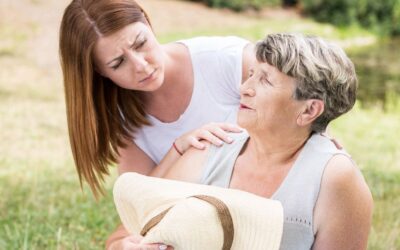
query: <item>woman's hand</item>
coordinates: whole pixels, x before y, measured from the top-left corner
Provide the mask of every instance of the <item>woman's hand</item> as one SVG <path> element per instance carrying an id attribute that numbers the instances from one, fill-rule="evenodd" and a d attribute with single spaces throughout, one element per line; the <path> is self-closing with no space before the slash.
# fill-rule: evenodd
<path id="1" fill-rule="evenodd" d="M 228 123 L 209 123 L 199 128 L 184 134 L 175 141 L 174 145 L 178 153 L 182 154 L 187 151 L 190 147 L 194 147 L 198 149 L 205 149 L 205 144 L 200 141 L 205 140 L 217 146 L 221 146 L 224 142 L 228 143 L 232 143 L 233 139 L 229 136 L 227 132 L 234 132 L 238 133 L 244 131 L 236 125 Z"/>
<path id="2" fill-rule="evenodd" d="M 117 241 L 113 243 L 108 249 L 109 250 L 173 250 L 173 248 L 169 246 L 167 246 L 163 244 L 142 244 L 140 243 L 143 238 L 142 236 L 136 235 L 131 235 Z"/>

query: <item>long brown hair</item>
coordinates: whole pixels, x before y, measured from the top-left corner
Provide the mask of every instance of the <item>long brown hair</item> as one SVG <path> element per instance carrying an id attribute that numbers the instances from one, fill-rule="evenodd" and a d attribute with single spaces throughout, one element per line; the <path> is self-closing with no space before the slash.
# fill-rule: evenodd
<path id="1" fill-rule="evenodd" d="M 138 92 L 121 88 L 95 71 L 92 52 L 94 45 L 99 37 L 109 35 L 134 22 L 142 22 L 150 25 L 148 17 L 142 8 L 133 0 L 73 0 L 66 8 L 61 22 L 59 43 L 61 63 L 63 75 L 70 143 L 81 186 L 83 179 L 87 181 L 96 198 L 103 191 L 102 184 L 104 180 L 104 176 L 109 174 L 108 165 L 116 163 L 118 156 L 118 147 L 124 147 L 124 141 L 131 139 L 135 128 L 150 124 L 146 118 L 143 105 Z"/>

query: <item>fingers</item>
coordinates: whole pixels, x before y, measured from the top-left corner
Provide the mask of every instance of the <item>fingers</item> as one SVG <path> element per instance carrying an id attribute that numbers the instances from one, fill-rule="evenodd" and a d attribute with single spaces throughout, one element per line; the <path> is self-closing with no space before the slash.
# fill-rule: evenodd
<path id="1" fill-rule="evenodd" d="M 125 250 L 173 250 L 173 248 L 165 245 L 163 244 L 146 244 L 134 243 L 130 242 L 129 244 L 124 244 L 122 249 Z"/>
<path id="2" fill-rule="evenodd" d="M 340 150 L 344 148 L 343 147 L 336 139 L 331 137 L 328 133 L 325 132 L 320 134 L 323 136 L 324 136 L 332 141 L 336 147 L 336 148 Z"/>
<path id="3" fill-rule="evenodd" d="M 198 149 L 203 149 L 205 148 L 205 144 L 201 142 L 200 142 L 199 138 L 197 138 L 193 136 L 189 138 L 188 137 L 189 145 L 190 146 L 191 146 Z"/>
<path id="4" fill-rule="evenodd" d="M 159 248 L 159 250 L 167 250 L 168 248 L 168 246 L 163 244 L 162 244 L 158 246 Z"/>
<path id="5" fill-rule="evenodd" d="M 238 126 L 239 125 L 228 123 L 219 123 L 218 126 L 222 129 L 228 132 L 233 132 L 238 133 L 243 131 L 243 129 Z"/>
<path id="6" fill-rule="evenodd" d="M 139 235 L 131 235 L 126 237 L 122 240 L 122 244 L 120 248 L 119 246 L 117 249 L 126 250 L 173 250 L 173 247 L 165 245 L 166 244 L 141 244 L 143 237 Z"/>
<path id="7" fill-rule="evenodd" d="M 187 133 L 178 138 L 175 142 L 174 146 L 176 147 L 180 154 L 182 154 L 188 150 L 191 146 L 198 149 L 204 149 L 206 145 L 202 140 L 208 141 L 210 143 L 216 146 L 222 146 L 224 142 L 227 143 L 232 143 L 233 139 L 229 136 L 228 132 L 240 133 L 244 130 L 234 124 L 224 123 L 210 123 L 200 128 L 193 131 Z"/>
<path id="8" fill-rule="evenodd" d="M 144 238 L 140 235 L 136 235 L 132 234 L 133 235 L 130 235 L 124 238 L 123 241 L 129 243 L 140 243 L 140 241 Z"/>
<path id="9" fill-rule="evenodd" d="M 205 130 L 212 134 L 211 136 L 207 133 L 204 134 L 205 137 L 200 139 L 204 139 L 209 141 L 213 144 L 218 146 L 222 145 L 222 142 L 228 143 L 232 143 L 233 139 L 229 136 L 228 132 L 234 132 L 236 133 L 244 131 L 241 128 L 236 125 L 227 123 L 211 123 L 204 126 L 203 125 L 203 130 Z"/>
<path id="10" fill-rule="evenodd" d="M 229 140 L 230 139 L 226 137 L 230 137 L 221 129 L 216 127 L 212 127 L 212 128 L 201 129 L 198 134 L 196 139 L 199 140 L 205 140 L 217 146 L 221 146 L 223 143 L 223 141 L 221 141 L 225 139 Z"/>
<path id="11" fill-rule="evenodd" d="M 203 140 L 207 141 L 214 145 L 218 146 L 222 146 L 223 143 L 231 143 L 234 141 L 233 140 L 229 135 L 225 129 L 230 129 L 234 131 L 239 131 L 239 128 L 237 128 L 227 125 L 223 128 L 221 128 L 220 124 L 208 124 L 197 130 L 190 136 L 188 140 L 190 145 L 196 148 L 200 149 L 204 149 L 205 145 L 200 141 Z"/>
<path id="12" fill-rule="evenodd" d="M 140 250 L 170 250 L 174 248 L 168 246 L 164 244 L 144 244 L 140 246 Z"/>

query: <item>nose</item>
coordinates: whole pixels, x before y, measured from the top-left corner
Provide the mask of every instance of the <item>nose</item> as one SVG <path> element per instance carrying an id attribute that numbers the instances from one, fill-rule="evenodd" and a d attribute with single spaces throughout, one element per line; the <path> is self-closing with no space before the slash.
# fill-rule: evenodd
<path id="1" fill-rule="evenodd" d="M 148 63 L 146 59 L 144 54 L 139 52 L 133 51 L 129 51 L 128 56 L 129 60 L 131 61 L 136 72 L 145 72 L 147 68 Z"/>
<path id="2" fill-rule="evenodd" d="M 250 77 L 249 79 L 245 81 L 241 86 L 240 84 L 240 94 L 244 96 L 246 96 L 244 95 L 248 96 L 252 97 L 256 95 L 254 87 L 252 87 L 251 81 Z"/>

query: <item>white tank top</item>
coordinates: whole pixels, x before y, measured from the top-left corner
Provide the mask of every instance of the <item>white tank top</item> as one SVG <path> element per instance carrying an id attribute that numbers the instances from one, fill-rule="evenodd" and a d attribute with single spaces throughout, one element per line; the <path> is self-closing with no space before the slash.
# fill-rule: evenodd
<path id="1" fill-rule="evenodd" d="M 157 164 L 158 164 L 170 148 L 174 140 L 184 133 L 200 127 L 205 124 L 211 122 L 227 122 L 236 123 L 236 115 L 240 97 L 239 92 L 239 88 L 242 78 L 242 59 L 243 49 L 249 42 L 240 37 L 199 37 L 187 40 L 178 41 L 186 46 L 189 50 L 193 67 L 194 79 L 194 86 L 191 100 L 186 110 L 176 121 L 169 123 L 162 122 L 150 115 L 146 115 L 153 126 L 144 126 L 138 130 L 134 135 L 134 142 L 140 148 Z"/>

